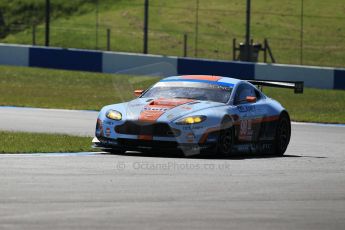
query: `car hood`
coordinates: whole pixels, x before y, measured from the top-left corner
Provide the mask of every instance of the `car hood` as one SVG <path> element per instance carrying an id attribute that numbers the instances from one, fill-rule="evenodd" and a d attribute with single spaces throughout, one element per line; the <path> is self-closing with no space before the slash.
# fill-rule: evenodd
<path id="1" fill-rule="evenodd" d="M 126 119 L 131 120 L 138 120 L 147 122 L 162 121 L 172 121 L 184 116 L 191 114 L 199 115 L 203 115 L 202 110 L 211 109 L 216 107 L 225 106 L 225 104 L 223 103 L 208 101 L 203 101 L 191 99 L 170 99 L 160 98 L 156 99 L 152 98 L 138 98 L 123 104 L 122 105 L 121 113 L 126 114 Z M 114 105 L 114 109 L 116 109 L 116 105 Z"/>

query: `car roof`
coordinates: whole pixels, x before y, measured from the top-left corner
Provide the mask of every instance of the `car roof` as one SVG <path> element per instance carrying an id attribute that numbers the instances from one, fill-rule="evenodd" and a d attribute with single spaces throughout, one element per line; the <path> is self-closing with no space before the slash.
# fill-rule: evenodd
<path id="1" fill-rule="evenodd" d="M 233 87 L 240 82 L 242 82 L 243 81 L 235 78 L 234 78 L 210 75 L 182 75 L 180 76 L 173 76 L 165 78 L 164 77 L 161 81 L 165 82 L 170 81 L 189 81 L 200 82 L 211 83 L 215 84 L 219 83 L 219 85 L 227 85 Z"/>

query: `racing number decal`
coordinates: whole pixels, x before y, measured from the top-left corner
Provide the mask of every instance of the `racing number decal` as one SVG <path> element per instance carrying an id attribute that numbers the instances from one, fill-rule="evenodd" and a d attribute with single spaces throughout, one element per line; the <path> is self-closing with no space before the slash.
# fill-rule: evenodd
<path id="1" fill-rule="evenodd" d="M 253 131 L 252 128 L 252 121 L 250 120 L 241 120 L 240 124 L 240 128 L 239 139 L 242 140 L 248 141 L 252 140 Z"/>

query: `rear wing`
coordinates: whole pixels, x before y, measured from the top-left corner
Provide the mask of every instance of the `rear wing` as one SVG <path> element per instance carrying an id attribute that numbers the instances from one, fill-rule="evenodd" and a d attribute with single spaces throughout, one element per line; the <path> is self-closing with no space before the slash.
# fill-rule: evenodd
<path id="1" fill-rule="evenodd" d="M 259 86 L 260 90 L 261 90 L 263 86 L 274 87 L 281 88 L 285 88 L 294 89 L 294 93 L 299 94 L 303 93 L 304 86 L 304 82 L 302 81 L 284 81 L 266 80 L 245 80 L 253 84 Z"/>

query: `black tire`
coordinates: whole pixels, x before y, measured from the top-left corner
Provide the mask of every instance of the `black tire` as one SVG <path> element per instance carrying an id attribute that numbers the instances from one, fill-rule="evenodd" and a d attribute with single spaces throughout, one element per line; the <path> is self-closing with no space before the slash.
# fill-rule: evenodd
<path id="1" fill-rule="evenodd" d="M 222 122 L 221 125 L 221 129 L 219 135 L 217 146 L 217 153 L 219 156 L 226 157 L 231 155 L 232 151 L 233 143 L 234 139 L 232 122 L 230 118 L 226 117 L 225 117 Z"/>
<path id="2" fill-rule="evenodd" d="M 276 130 L 276 134 L 274 144 L 274 151 L 275 155 L 282 156 L 283 156 L 287 149 L 288 145 L 290 141 L 291 135 L 291 124 L 289 116 L 286 112 L 284 112 L 280 115 Z"/>

